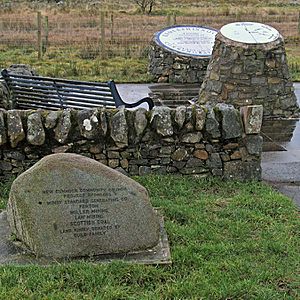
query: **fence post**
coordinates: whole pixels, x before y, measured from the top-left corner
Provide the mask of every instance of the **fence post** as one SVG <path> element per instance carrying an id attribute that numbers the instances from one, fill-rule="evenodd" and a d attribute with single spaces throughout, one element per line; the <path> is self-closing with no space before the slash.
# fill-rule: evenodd
<path id="1" fill-rule="evenodd" d="M 169 13 L 167 16 L 167 21 L 166 22 L 168 27 L 172 25 L 171 22 L 171 16 Z"/>
<path id="2" fill-rule="evenodd" d="M 40 11 L 38 11 L 37 14 L 37 32 L 38 54 L 38 59 L 41 60 L 42 58 L 43 47 L 42 42 L 42 16 Z"/>
<path id="3" fill-rule="evenodd" d="M 105 57 L 105 12 L 103 11 L 101 11 L 100 16 L 100 46 L 100 55 L 103 60 Z"/>
<path id="4" fill-rule="evenodd" d="M 45 16 L 45 42 L 43 46 L 43 54 L 45 54 L 47 50 L 48 46 L 48 42 L 49 28 L 49 23 L 48 16 Z"/>
<path id="5" fill-rule="evenodd" d="M 176 25 L 176 21 L 177 23 L 176 18 L 176 14 L 175 12 L 172 16 L 173 18 L 172 22 L 173 20 L 172 24 L 173 22 L 173 25 Z"/>
<path id="6" fill-rule="evenodd" d="M 298 19 L 298 34 L 300 34 L 300 12 L 299 10 Z"/>
<path id="7" fill-rule="evenodd" d="M 111 22 L 110 39 L 111 43 L 113 42 L 114 36 L 114 15 L 112 11 L 110 17 Z"/>

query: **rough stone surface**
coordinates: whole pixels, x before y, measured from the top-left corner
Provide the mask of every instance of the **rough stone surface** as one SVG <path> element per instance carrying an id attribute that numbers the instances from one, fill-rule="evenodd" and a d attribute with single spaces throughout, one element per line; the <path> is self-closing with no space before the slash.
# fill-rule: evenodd
<path id="1" fill-rule="evenodd" d="M 219 112 L 221 116 L 221 124 L 223 133 L 223 137 L 226 139 L 241 137 L 242 133 L 242 124 L 240 115 L 236 109 L 232 106 L 223 104 L 224 103 L 220 103 L 218 104 L 217 104 L 216 108 Z"/>
<path id="2" fill-rule="evenodd" d="M 58 258 L 69 257 L 91 256 L 106 253 L 125 253 L 129 251 L 140 250 L 150 248 L 156 245 L 159 239 L 159 222 L 158 217 L 151 206 L 146 189 L 131 179 L 91 159 L 76 154 L 54 154 L 45 157 L 31 168 L 17 178 L 14 182 L 11 189 L 8 206 L 8 219 L 13 233 L 38 256 L 54 257 Z"/>
<path id="3" fill-rule="evenodd" d="M 261 178 L 261 170 L 260 161 L 243 161 L 238 160 L 234 161 L 224 162 L 224 176 L 223 174 L 224 179 L 229 180 L 240 180 L 244 181 L 249 180 L 260 180 Z"/>
<path id="4" fill-rule="evenodd" d="M 45 128 L 50 129 L 54 128 L 56 126 L 58 119 L 60 115 L 60 112 L 58 111 L 50 111 L 45 118 L 45 124 L 44 122 Z"/>
<path id="5" fill-rule="evenodd" d="M 4 115 L 4 112 L 0 110 L 0 146 L 5 144 L 7 141 L 7 134 L 5 129 L 6 125 L 5 127 Z"/>
<path id="6" fill-rule="evenodd" d="M 172 121 L 171 119 L 170 108 L 166 107 L 155 107 L 152 109 L 151 122 L 151 123 L 154 129 L 156 129 L 157 133 L 164 137 L 172 136 L 173 132 Z"/>
<path id="7" fill-rule="evenodd" d="M 169 50 L 165 49 L 159 45 L 153 40 L 150 45 L 149 54 L 149 63 L 148 70 L 150 74 L 154 77 L 154 81 L 162 83 L 202 83 L 204 77 L 206 72 L 210 57 L 188 56 L 184 55 L 180 55 Z"/>
<path id="8" fill-rule="evenodd" d="M 299 109 L 289 73 L 283 39 L 280 37 L 276 40 L 272 42 L 264 44 L 250 44 L 240 43 L 226 38 L 219 32 L 216 36 L 212 57 L 209 63 L 206 74 L 200 89 L 198 104 L 223 102 L 234 105 L 237 108 L 242 106 L 255 105 L 263 105 L 264 109 L 263 113 L 265 117 L 289 117 L 299 114 Z"/>
<path id="9" fill-rule="evenodd" d="M 195 129 L 198 130 L 202 130 L 204 127 L 205 123 L 206 113 L 204 109 L 200 107 L 196 107 L 195 112 Z"/>
<path id="10" fill-rule="evenodd" d="M 178 106 L 177 108 L 176 106 L 175 113 L 175 121 L 179 128 L 180 129 L 181 129 L 185 121 L 186 110 L 186 106 Z"/>
<path id="11" fill-rule="evenodd" d="M 219 138 L 221 135 L 219 128 L 219 123 L 217 120 L 213 109 L 210 108 L 207 114 L 206 122 L 205 127 L 207 133 L 213 138 Z"/>
<path id="12" fill-rule="evenodd" d="M 137 135 L 138 138 L 140 138 L 144 132 L 148 124 L 148 121 L 146 115 L 146 110 L 142 108 L 140 108 L 135 111 L 135 120 L 134 125 L 135 131 Z"/>
<path id="13" fill-rule="evenodd" d="M 54 130 L 55 134 L 55 138 L 59 143 L 64 144 L 67 140 L 69 136 L 70 131 L 72 126 L 71 119 L 71 110 L 69 109 L 67 109 L 63 111 L 58 121 L 57 125 Z"/>
<path id="14" fill-rule="evenodd" d="M 263 116 L 263 106 L 261 105 L 253 105 L 251 106 L 247 106 L 240 109 L 244 126 L 246 134 L 257 134 L 260 132 L 262 124 Z"/>
<path id="15" fill-rule="evenodd" d="M 27 119 L 27 139 L 30 144 L 35 145 L 43 145 L 45 141 L 45 132 L 44 130 L 40 111 L 37 112 L 29 115 Z"/>
<path id="16" fill-rule="evenodd" d="M 262 136 L 258 135 L 247 135 L 245 143 L 248 153 L 252 155 L 261 155 L 262 152 L 263 140 Z"/>
<path id="17" fill-rule="evenodd" d="M 110 126 L 111 130 L 111 136 L 117 146 L 124 147 L 128 145 L 128 129 L 125 112 L 124 107 L 117 112 L 117 113 L 113 115 Z"/>
<path id="18" fill-rule="evenodd" d="M 16 110 L 9 110 L 7 114 L 7 133 L 10 140 L 11 145 L 13 148 L 17 146 L 17 144 L 25 138 L 25 133 L 23 127 L 20 111 Z"/>
<path id="19" fill-rule="evenodd" d="M 82 110 L 78 112 L 78 123 L 81 135 L 86 138 L 89 139 L 95 139 L 99 138 L 100 133 L 99 132 L 99 122 L 98 113 L 97 109 L 89 110 L 91 109 L 87 110 Z"/>

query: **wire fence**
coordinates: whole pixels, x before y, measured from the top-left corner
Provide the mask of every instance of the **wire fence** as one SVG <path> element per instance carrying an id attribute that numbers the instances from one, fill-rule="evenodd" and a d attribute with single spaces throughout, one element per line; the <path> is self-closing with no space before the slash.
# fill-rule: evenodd
<path id="1" fill-rule="evenodd" d="M 0 14 L 0 45 L 5 46 L 23 48 L 33 48 L 39 51 L 40 58 L 51 49 L 71 49 L 78 52 L 80 58 L 111 57 L 119 56 L 126 57 L 145 57 L 149 43 L 154 33 L 163 28 L 171 25 L 178 24 L 203 25 L 213 27 L 217 29 L 227 23 L 238 21 L 254 21 L 268 24 L 278 29 L 285 38 L 299 43 L 299 33 L 300 29 L 299 16 L 299 12 L 295 11 L 290 11 L 284 14 L 260 14 L 259 11 L 245 15 L 231 13 L 227 15 L 218 16 L 211 14 L 196 16 L 175 16 L 177 15 L 159 16 L 131 15 L 106 11 L 91 15 L 83 14 L 51 14 L 51 15 L 31 13 L 3 15 Z"/>

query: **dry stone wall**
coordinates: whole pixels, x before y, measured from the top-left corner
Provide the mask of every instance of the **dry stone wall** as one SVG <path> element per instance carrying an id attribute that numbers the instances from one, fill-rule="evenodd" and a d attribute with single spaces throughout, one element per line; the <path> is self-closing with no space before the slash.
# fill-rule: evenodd
<path id="1" fill-rule="evenodd" d="M 27 110 L 0 110 L 0 178 L 18 174 L 27 169 L 43 157 L 50 154 L 68 152 L 81 154 L 94 159 L 122 172 L 131 175 L 160 174 L 196 174 L 203 177 L 212 175 L 223 177 L 227 179 L 260 179 L 261 175 L 260 160 L 262 148 L 262 138 L 259 134 L 262 118 L 262 107 L 245 107 L 242 114 L 231 105 L 219 104 L 213 107 L 209 106 L 182 106 L 172 109 L 165 107 L 155 107 L 151 112 L 141 109 L 130 111 L 122 109 L 108 110 L 104 109 L 86 110 L 78 111 L 69 109 L 61 111 Z"/>

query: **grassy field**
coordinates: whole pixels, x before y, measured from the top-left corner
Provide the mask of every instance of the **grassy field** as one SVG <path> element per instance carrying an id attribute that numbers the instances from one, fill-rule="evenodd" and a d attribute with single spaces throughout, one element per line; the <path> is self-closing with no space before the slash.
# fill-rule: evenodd
<path id="1" fill-rule="evenodd" d="M 0 67 L 4 68 L 13 63 L 26 63 L 34 66 L 41 75 L 58 77 L 75 78 L 86 80 L 106 81 L 113 78 L 118 82 L 151 82 L 151 78 L 147 73 L 148 60 L 147 55 L 149 43 L 154 33 L 167 26 L 174 24 L 193 24 L 210 26 L 219 29 L 226 23 L 238 21 L 253 21 L 265 23 L 275 27 L 285 38 L 291 74 L 294 81 L 300 81 L 300 20 L 299 16 L 300 2 L 285 0 L 262 1 L 254 0 L 228 1 L 221 0 L 215 1 L 169 0 L 157 1 L 151 15 L 142 15 L 133 1 L 120 0 L 112 2 L 107 0 L 103 1 L 86 1 L 66 0 L 58 6 L 54 1 L 6 1 L 0 2 L 0 50 Z M 37 10 L 42 12 L 42 32 L 43 48 L 45 52 L 42 60 L 38 60 L 37 47 Z M 101 12 L 105 12 L 103 25 L 100 17 Z M 107 59 L 102 59 L 104 54 Z"/>
<path id="2" fill-rule="evenodd" d="M 300 295 L 300 253 L 300 223 L 299 214 L 290 199 L 279 194 L 263 183 L 250 183 L 224 182 L 217 180 L 207 180 L 190 177 L 150 176 L 135 178 L 142 184 L 148 188 L 153 205 L 162 208 L 165 216 L 165 224 L 169 237 L 173 262 L 172 266 L 152 266 L 132 265 L 120 262 L 103 265 L 96 265 L 86 262 L 76 262 L 69 264 L 59 264 L 47 267 L 27 266 L 1 266 L 0 271 L 0 299 L 159 299 L 257 299 L 261 300 L 280 299 L 299 299 Z M 8 196 L 9 184 L 0 184 L 0 198 L 3 208 Z"/>

